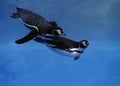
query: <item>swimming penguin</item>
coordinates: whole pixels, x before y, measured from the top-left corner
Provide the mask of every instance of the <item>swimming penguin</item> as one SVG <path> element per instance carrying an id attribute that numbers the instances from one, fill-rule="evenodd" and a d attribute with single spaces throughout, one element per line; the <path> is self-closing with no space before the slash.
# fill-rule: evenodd
<path id="1" fill-rule="evenodd" d="M 65 34 L 60 26 L 59 28 L 57 24 L 55 21 L 48 22 L 46 19 L 39 15 L 28 10 L 21 8 L 16 8 L 17 10 L 17 12 L 12 14 L 12 16 L 10 17 L 15 18 L 19 18 L 23 23 L 26 27 L 32 30 L 29 34 L 24 37 L 23 38 L 16 41 L 17 44 L 21 44 L 26 42 L 32 39 L 36 36 L 39 35 L 44 38 L 48 38 L 52 36 L 60 36 L 65 35 Z"/>
<path id="2" fill-rule="evenodd" d="M 35 37 L 35 39 L 34 40 L 41 43 L 45 44 L 48 48 L 55 52 L 65 56 L 72 57 L 74 57 L 74 60 L 76 60 L 80 58 L 80 56 L 88 46 L 89 44 L 90 43 L 86 40 L 82 40 L 79 42 L 74 41 L 67 38 L 59 37 L 54 38 L 54 40 L 42 40 L 41 38 Z"/>

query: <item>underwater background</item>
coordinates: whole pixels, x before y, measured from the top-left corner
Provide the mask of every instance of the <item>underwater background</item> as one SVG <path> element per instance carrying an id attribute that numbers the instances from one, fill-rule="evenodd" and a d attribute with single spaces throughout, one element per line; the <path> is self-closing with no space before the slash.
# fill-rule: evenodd
<path id="1" fill-rule="evenodd" d="M 120 41 L 120 0 L 0 0 L 0 86 L 120 86 L 120 45 L 119 47 Z M 13 19 L 10 17 L 12 13 L 16 11 L 16 7 L 21 7 L 32 11 L 36 13 L 41 15 L 50 21 L 55 21 L 63 28 L 67 38 L 77 41 L 84 39 L 88 40 L 90 44 L 83 54 L 82 54 L 80 59 L 76 61 L 72 60 L 74 58 L 62 56 L 51 51 L 44 45 L 36 42 L 32 40 L 24 44 L 19 45 L 14 42 L 24 36 L 31 31 L 25 27 L 18 19 Z"/>

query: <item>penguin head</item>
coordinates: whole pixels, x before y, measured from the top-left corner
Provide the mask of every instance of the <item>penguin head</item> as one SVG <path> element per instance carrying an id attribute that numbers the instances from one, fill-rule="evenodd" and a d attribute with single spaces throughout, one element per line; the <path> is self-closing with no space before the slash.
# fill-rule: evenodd
<path id="1" fill-rule="evenodd" d="M 79 43 L 79 45 L 80 47 L 85 49 L 86 48 L 89 46 L 89 42 L 86 40 L 81 40 Z"/>
<path id="2" fill-rule="evenodd" d="M 63 28 L 57 27 L 55 28 L 54 28 L 52 32 L 54 34 L 52 35 L 59 36 L 65 36 L 65 34 L 62 29 Z"/>

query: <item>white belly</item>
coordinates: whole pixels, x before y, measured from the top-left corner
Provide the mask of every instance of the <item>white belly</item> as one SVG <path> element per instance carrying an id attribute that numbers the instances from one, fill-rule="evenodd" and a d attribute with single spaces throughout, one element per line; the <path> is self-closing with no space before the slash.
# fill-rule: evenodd
<path id="1" fill-rule="evenodd" d="M 61 55 L 71 57 L 76 57 L 80 56 L 80 53 L 76 52 L 70 52 L 63 50 L 58 49 L 56 48 L 52 48 L 48 46 L 47 46 L 49 49 Z"/>

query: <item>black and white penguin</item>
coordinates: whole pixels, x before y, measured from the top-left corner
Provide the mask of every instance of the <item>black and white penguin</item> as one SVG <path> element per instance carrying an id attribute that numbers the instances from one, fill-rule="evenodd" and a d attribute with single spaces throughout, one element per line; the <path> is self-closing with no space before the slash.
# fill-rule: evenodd
<path id="1" fill-rule="evenodd" d="M 58 27 L 57 23 L 55 21 L 49 22 L 44 18 L 41 16 L 28 10 L 21 8 L 16 8 L 17 10 L 17 12 L 12 14 L 12 16 L 10 17 L 15 18 L 19 18 L 23 23 L 26 27 L 32 30 L 29 34 L 24 37 L 23 38 L 16 41 L 17 44 L 21 44 L 26 42 L 32 39 L 38 35 L 39 35 L 44 38 L 48 38 L 52 36 L 58 36 L 65 35 L 65 34 L 62 29 L 63 28 Z"/>
<path id="2" fill-rule="evenodd" d="M 74 57 L 74 60 L 76 60 L 80 58 L 80 56 L 88 46 L 89 44 L 90 43 L 86 40 L 82 40 L 79 42 L 74 41 L 67 38 L 59 37 L 54 38 L 54 40 L 42 40 L 41 38 L 35 37 L 35 39 L 34 40 L 41 43 L 45 44 L 48 48 L 55 52 L 65 56 L 72 57 Z"/>

